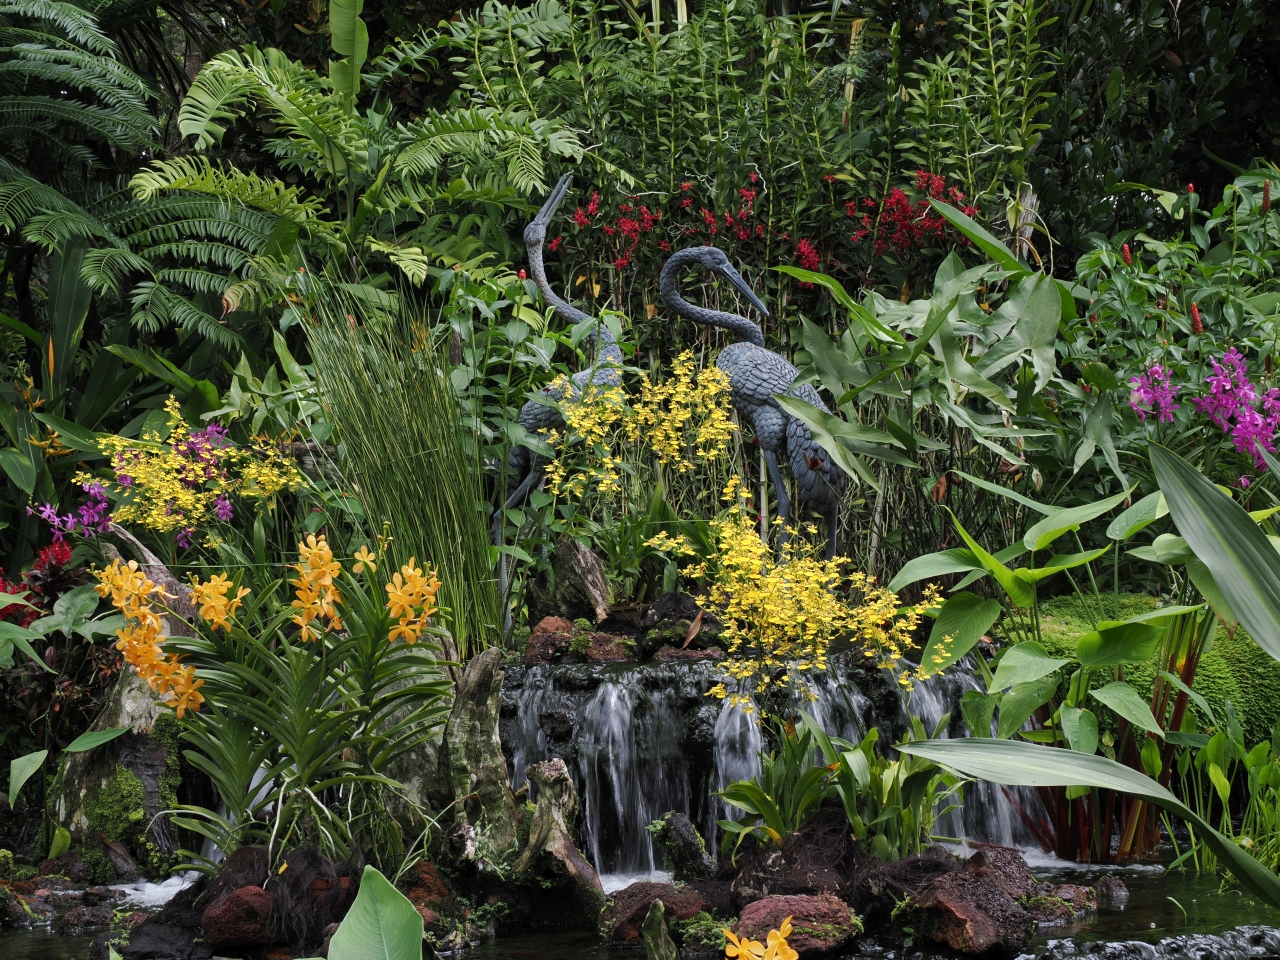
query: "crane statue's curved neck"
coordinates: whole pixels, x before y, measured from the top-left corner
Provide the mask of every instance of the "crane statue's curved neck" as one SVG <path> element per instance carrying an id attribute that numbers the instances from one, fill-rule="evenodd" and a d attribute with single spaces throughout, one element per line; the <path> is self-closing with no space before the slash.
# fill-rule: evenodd
<path id="1" fill-rule="evenodd" d="M 678 287 L 678 277 L 680 269 L 689 264 L 700 264 L 698 248 L 687 248 L 672 255 L 662 269 L 660 277 L 660 293 L 666 303 L 679 315 L 698 323 L 725 329 L 735 334 L 738 340 L 752 343 L 764 347 L 764 338 L 760 327 L 744 316 L 709 309 L 695 305 L 681 296 Z"/>
<path id="2" fill-rule="evenodd" d="M 546 275 L 542 245 L 527 247 L 530 272 L 545 301 L 553 306 L 556 316 L 567 323 L 576 324 L 585 320 L 594 320 L 590 315 L 578 309 L 560 297 L 551 286 Z M 610 360 L 622 363 L 622 353 L 607 325 L 599 321 L 595 330 L 591 335 L 595 345 L 597 362 Z"/>

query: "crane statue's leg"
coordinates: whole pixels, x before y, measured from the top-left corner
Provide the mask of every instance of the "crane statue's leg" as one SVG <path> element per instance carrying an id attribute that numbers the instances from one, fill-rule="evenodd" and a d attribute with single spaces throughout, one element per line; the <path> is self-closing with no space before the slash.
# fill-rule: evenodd
<path id="1" fill-rule="evenodd" d="M 839 519 L 840 505 L 839 500 L 833 497 L 824 515 L 829 531 L 829 539 L 826 551 L 826 557 L 829 561 L 836 556 L 839 546 Z"/>
<path id="2" fill-rule="evenodd" d="M 763 454 L 775 493 L 781 525 L 779 536 L 779 549 L 789 541 L 789 533 L 788 528 L 791 517 L 791 505 L 784 481 L 779 469 L 776 455 L 773 451 L 763 450 Z"/>

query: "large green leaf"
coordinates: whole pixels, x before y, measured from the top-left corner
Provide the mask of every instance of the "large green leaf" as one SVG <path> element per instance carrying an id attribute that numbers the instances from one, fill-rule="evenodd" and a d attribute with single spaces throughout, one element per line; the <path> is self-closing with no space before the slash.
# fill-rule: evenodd
<path id="1" fill-rule="evenodd" d="M 331 35 L 331 44 L 334 51 L 345 58 L 341 61 L 330 61 L 330 77 L 337 91 L 347 95 L 353 100 L 360 94 L 361 72 L 368 55 L 369 38 L 367 28 L 361 17 L 364 0 L 331 0 L 329 7 Z"/>
<path id="2" fill-rule="evenodd" d="M 1125 500 L 1133 490 L 1129 490 L 1093 503 L 1061 510 L 1040 521 L 1028 529 L 1024 537 L 1024 543 L 1028 549 L 1035 551 L 1043 549 L 1059 537 L 1068 532 L 1078 530 L 1082 524 L 1094 519 L 1111 510 Z"/>
<path id="3" fill-rule="evenodd" d="M 1035 680 L 1016 683 L 1004 696 L 1000 701 L 998 724 L 998 736 L 1002 739 L 1010 737 L 1042 706 L 1050 701 L 1057 690 L 1060 682 L 1057 676 L 1051 675 Z"/>
<path id="4" fill-rule="evenodd" d="M 34 490 L 37 476 L 37 469 L 26 454 L 15 448 L 0 449 L 0 466 L 17 487 L 30 496 Z"/>
<path id="5" fill-rule="evenodd" d="M 1071 749 L 1090 755 L 1096 753 L 1099 738 L 1098 723 L 1095 715 L 1086 709 L 1063 705 L 1060 709 L 1060 725 Z"/>
<path id="6" fill-rule="evenodd" d="M 793 266 L 778 266 L 773 269 L 794 277 L 804 282 L 818 285 L 828 290 L 837 301 L 848 310 L 853 319 L 863 326 L 873 339 L 902 344 L 906 343 L 901 335 L 885 326 L 868 311 L 854 300 L 839 281 L 829 276 Z"/>
<path id="7" fill-rule="evenodd" d="M 1002 610 L 1000 603 L 994 600 L 985 600 L 969 592 L 960 592 L 949 598 L 942 606 L 921 657 L 921 677 L 941 672 L 968 653 L 996 621 Z"/>
<path id="8" fill-rule="evenodd" d="M 1027 583 L 1036 583 L 1065 570 L 1081 566 L 1099 558 L 1112 548 L 1109 545 L 1095 550 L 1063 555 L 1054 555 L 1042 566 L 1033 568 L 1025 567 L 1014 570 L 1015 576 Z"/>
<path id="9" fill-rule="evenodd" d="M 411 902 L 372 866 L 365 866 L 358 895 L 332 939 L 328 955 L 329 960 L 421 960 L 424 928 L 423 919 Z"/>
<path id="10" fill-rule="evenodd" d="M 1201 837 L 1243 885 L 1270 904 L 1280 907 L 1280 878 L 1184 805 L 1169 791 L 1141 773 L 1104 757 L 1017 741 L 967 738 L 901 743 L 896 748 L 901 752 L 929 759 L 965 775 L 1009 786 L 1054 787 L 1082 786 L 1130 794 L 1182 818 L 1197 828 Z"/>
<path id="11" fill-rule="evenodd" d="M 1117 714 L 1141 729 L 1151 732 L 1162 738 L 1164 733 L 1152 713 L 1149 705 L 1129 684 L 1122 681 L 1115 681 L 1090 692 L 1092 697 L 1110 708 Z"/>
<path id="12" fill-rule="evenodd" d="M 1003 268 L 1019 275 L 1029 273 L 1027 269 L 1007 247 L 975 221 L 959 210 L 939 200 L 933 199 L 929 201 L 933 209 Z"/>
<path id="13" fill-rule="evenodd" d="M 1033 641 L 1026 641 L 1007 650 L 1001 658 L 994 676 L 989 687 L 989 693 L 998 693 L 1017 684 L 1036 681 L 1054 672 L 1069 662 L 1068 659 L 1051 657 L 1040 644 Z"/>
<path id="14" fill-rule="evenodd" d="M 1076 657 L 1082 664 L 1092 667 L 1118 665 L 1124 663 L 1139 663 L 1147 660 L 1153 655 L 1163 633 L 1163 629 L 1144 622 L 1113 622 L 1103 621 L 1096 630 L 1085 634 L 1077 642 Z"/>
<path id="15" fill-rule="evenodd" d="M 954 548 L 917 557 L 906 563 L 888 585 L 890 591 L 897 592 L 903 587 L 920 580 L 933 578 L 945 575 L 982 569 L 982 565 L 972 551 L 964 548 Z"/>
<path id="16" fill-rule="evenodd" d="M 23 785 L 40 767 L 48 755 L 48 750 L 42 750 L 11 759 L 8 799 L 11 808 L 15 805 L 16 800 Z"/>
<path id="17" fill-rule="evenodd" d="M 1255 641 L 1274 658 L 1280 659 L 1280 557 L 1266 536 L 1247 512 L 1182 458 L 1154 442 L 1149 447 L 1152 465 L 1176 526 L 1197 558 L 1207 566 L 1227 606 Z"/>
<path id="18" fill-rule="evenodd" d="M 88 751 L 111 741 L 130 731 L 129 726 L 87 732 L 78 737 L 64 749 L 64 752 L 71 753 Z"/>
<path id="19" fill-rule="evenodd" d="M 989 553 L 971 537 L 954 514 L 948 510 L 952 517 L 954 526 L 984 569 L 994 577 L 1016 605 L 1029 608 L 1035 601 L 1035 590 L 1033 586 L 1020 579 L 998 559 Z"/>
<path id="20" fill-rule="evenodd" d="M 1163 493 L 1156 491 L 1133 504 L 1113 519 L 1106 532 L 1109 538 L 1117 540 L 1126 540 L 1169 512 Z"/>

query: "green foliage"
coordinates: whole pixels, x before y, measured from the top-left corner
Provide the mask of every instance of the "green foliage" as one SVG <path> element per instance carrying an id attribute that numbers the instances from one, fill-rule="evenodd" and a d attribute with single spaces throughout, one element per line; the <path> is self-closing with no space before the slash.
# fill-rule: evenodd
<path id="1" fill-rule="evenodd" d="M 679 941 L 683 950 L 690 953 L 703 953 L 718 956 L 723 954 L 725 947 L 724 928 L 731 928 L 736 921 L 732 920 L 718 920 L 709 913 L 702 911 L 683 921 L 677 921 L 676 926 Z"/>
<path id="2" fill-rule="evenodd" d="M 390 315 L 374 309 L 327 286 L 314 306 L 322 322 L 309 330 L 321 398 L 336 425 L 342 451 L 339 468 L 354 484 L 373 538 L 385 523 L 394 534 L 388 550 L 398 564 L 415 557 L 439 568 L 441 604 L 450 610 L 460 657 L 499 639 L 502 624 L 493 577 L 494 568 L 480 484 L 483 469 L 475 443 L 469 451 L 459 430 L 454 398 L 438 367 L 442 359 L 431 344 L 420 349 L 414 336 L 416 321 L 403 307 Z"/>
<path id="3" fill-rule="evenodd" d="M 330 941 L 329 956 L 332 960 L 418 960 L 422 955 L 423 919 L 417 908 L 372 866 L 366 866 L 361 879 L 359 892 L 349 911 Z"/>

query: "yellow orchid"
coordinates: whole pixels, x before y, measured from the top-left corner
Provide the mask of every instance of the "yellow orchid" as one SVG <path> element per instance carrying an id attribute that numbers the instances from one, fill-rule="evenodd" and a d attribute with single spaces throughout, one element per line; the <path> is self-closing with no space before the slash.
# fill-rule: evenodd
<path id="1" fill-rule="evenodd" d="M 370 573 L 376 573 L 377 567 L 375 553 L 374 555 L 365 544 L 355 553 L 355 558 L 357 562 L 353 567 L 353 572 L 357 574 L 363 573 L 366 566 L 368 567 Z"/>
<path id="2" fill-rule="evenodd" d="M 727 941 L 726 949 L 726 960 L 763 960 L 766 949 L 765 944 L 752 940 L 748 937 L 739 938 L 727 928 L 722 929 Z"/>

